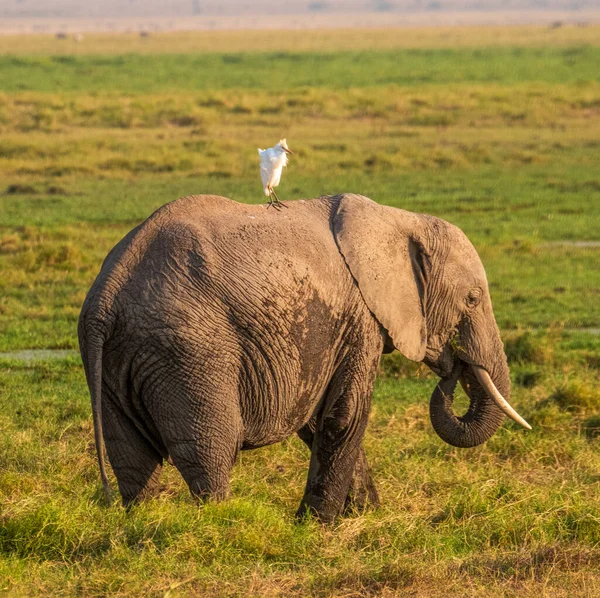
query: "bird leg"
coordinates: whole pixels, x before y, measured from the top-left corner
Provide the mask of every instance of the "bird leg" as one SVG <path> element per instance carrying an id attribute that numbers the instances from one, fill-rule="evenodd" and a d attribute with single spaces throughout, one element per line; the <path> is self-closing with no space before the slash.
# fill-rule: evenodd
<path id="1" fill-rule="evenodd" d="M 276 196 L 273 190 L 274 189 L 269 189 L 269 197 L 268 204 L 267 208 L 272 207 L 273 207 L 278 210 L 280 209 L 280 205 L 276 202 L 273 201 L 273 196 L 277 197 Z"/>
<path id="2" fill-rule="evenodd" d="M 275 205 L 280 208 L 281 207 L 285 207 L 287 208 L 288 206 L 282 203 L 279 199 L 277 195 L 274 190 L 273 188 L 271 191 L 271 192 L 273 196 L 274 196 L 276 201 Z"/>

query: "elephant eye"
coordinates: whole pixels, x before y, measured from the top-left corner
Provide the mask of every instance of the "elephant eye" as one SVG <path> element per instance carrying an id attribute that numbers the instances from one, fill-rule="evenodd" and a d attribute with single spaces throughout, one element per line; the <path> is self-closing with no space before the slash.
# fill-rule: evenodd
<path id="1" fill-rule="evenodd" d="M 466 298 L 466 303 L 469 308 L 473 308 L 477 306 L 481 301 L 482 293 L 479 288 L 473 288 L 468 294 Z"/>

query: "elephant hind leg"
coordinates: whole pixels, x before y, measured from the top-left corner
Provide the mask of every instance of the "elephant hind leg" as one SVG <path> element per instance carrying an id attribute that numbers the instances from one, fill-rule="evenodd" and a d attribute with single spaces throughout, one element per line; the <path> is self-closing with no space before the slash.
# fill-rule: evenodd
<path id="1" fill-rule="evenodd" d="M 211 442 L 206 443 L 198 438 L 188 440 L 181 438 L 168 443 L 173 463 L 184 479 L 192 495 L 201 500 L 211 499 L 218 500 L 223 500 L 229 496 L 230 476 L 239 449 L 237 441 L 227 443 L 220 441 L 217 446 Z"/>
<path id="2" fill-rule="evenodd" d="M 107 396 L 103 403 L 103 427 L 106 448 L 109 460 L 116 477 L 123 504 L 126 507 L 152 496 L 156 493 L 162 468 L 163 458 L 129 418 L 121 409 L 116 401 L 112 400 Z"/>
<path id="3" fill-rule="evenodd" d="M 344 504 L 343 513 L 348 514 L 354 512 L 362 512 L 370 508 L 379 508 L 380 502 L 377 490 L 371 474 L 364 448 L 361 446 L 355 466 L 349 490 Z M 313 418 L 302 428 L 298 431 L 298 435 L 303 442 L 312 450 L 314 438 L 314 432 L 316 428 L 316 419 Z"/>
<path id="4" fill-rule="evenodd" d="M 239 403 L 231 388 L 220 389 L 192 387 L 180 379 L 172 382 L 162 390 L 167 400 L 161 400 L 159 409 L 152 414 L 172 462 L 184 479 L 192 495 L 200 499 L 210 498 L 222 501 L 229 493 L 230 475 L 241 445 L 242 425 L 238 407 Z"/>

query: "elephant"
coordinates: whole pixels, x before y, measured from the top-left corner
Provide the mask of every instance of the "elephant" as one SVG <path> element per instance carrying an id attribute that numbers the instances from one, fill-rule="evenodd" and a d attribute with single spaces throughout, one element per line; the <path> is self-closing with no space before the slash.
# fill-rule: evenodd
<path id="1" fill-rule="evenodd" d="M 313 515 L 327 523 L 349 510 L 378 504 L 379 500 L 362 444 L 381 354 L 397 350 L 410 360 L 424 362 L 440 379 L 430 399 L 430 418 L 435 432 L 451 446 L 474 447 L 491 438 L 506 415 L 530 429 L 528 424 L 510 405 L 509 368 L 494 315 L 484 268 L 474 247 L 459 228 L 441 219 L 381 205 L 361 195 L 346 194 L 286 202 L 287 210 L 278 211 L 210 195 L 187 196 L 164 205 L 122 239 L 109 253 L 83 304 L 78 326 L 80 349 L 91 397 L 96 446 L 104 492 L 110 496 L 104 456 L 105 450 L 116 478 L 124 507 L 155 494 L 164 460 L 174 463 L 195 498 L 227 498 L 230 474 L 239 451 L 277 443 L 296 433 L 311 451 L 307 482 L 297 516 Z M 467 413 L 458 417 L 452 410 L 453 393 L 459 380 L 471 401 Z"/>

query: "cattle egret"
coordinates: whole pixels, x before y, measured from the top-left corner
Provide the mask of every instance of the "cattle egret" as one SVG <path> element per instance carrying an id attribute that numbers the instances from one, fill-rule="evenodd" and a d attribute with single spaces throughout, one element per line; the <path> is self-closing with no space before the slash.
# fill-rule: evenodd
<path id="1" fill-rule="evenodd" d="M 278 208 L 286 205 L 281 203 L 274 189 L 280 182 L 282 170 L 288 163 L 288 158 L 287 154 L 294 154 L 287 146 L 286 139 L 281 139 L 274 147 L 264 150 L 259 148 L 258 151 L 260 158 L 260 171 L 265 195 L 269 198 L 269 206 L 273 205 Z M 274 196 L 275 202 L 273 200 Z"/>

